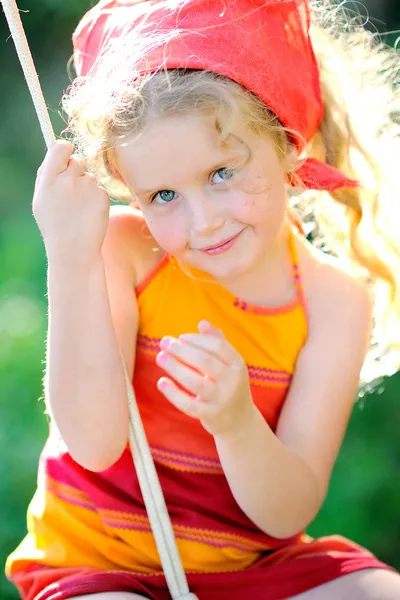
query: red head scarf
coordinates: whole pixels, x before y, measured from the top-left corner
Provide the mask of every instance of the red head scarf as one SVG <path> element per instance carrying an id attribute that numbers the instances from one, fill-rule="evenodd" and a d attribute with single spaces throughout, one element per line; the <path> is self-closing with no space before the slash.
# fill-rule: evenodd
<path id="1" fill-rule="evenodd" d="M 181 35 L 172 36 L 165 45 L 153 47 L 145 58 L 146 72 L 153 72 L 161 69 L 204 69 L 223 75 L 242 85 L 260 98 L 277 117 L 283 125 L 293 131 L 293 140 L 299 150 L 315 135 L 323 116 L 323 110 L 318 67 L 309 36 L 310 16 L 307 0 L 146 0 L 102 0 L 84 16 L 73 36 L 75 65 L 78 76 L 87 74 L 101 52 L 111 40 L 137 28 L 139 32 L 165 34 L 181 31 Z M 332 167 L 315 159 L 307 159 L 296 173 L 306 188 L 331 191 L 343 187 L 355 187 L 359 184 Z"/>

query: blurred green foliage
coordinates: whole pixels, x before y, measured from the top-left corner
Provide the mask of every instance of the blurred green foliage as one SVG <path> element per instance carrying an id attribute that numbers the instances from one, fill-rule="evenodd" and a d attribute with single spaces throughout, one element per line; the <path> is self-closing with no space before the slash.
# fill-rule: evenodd
<path id="1" fill-rule="evenodd" d="M 0 420 L 0 564 L 24 536 L 26 508 L 34 492 L 38 458 L 47 433 L 47 422 L 41 397 L 45 351 L 46 307 L 46 267 L 43 246 L 32 216 L 30 206 L 36 171 L 46 151 L 39 127 L 4 18 L 0 13 L 0 51 L 2 70 L 0 105 L 2 134 L 0 138 Z M 335 469 L 329 494 L 322 511 L 309 530 L 311 535 L 342 534 L 366 546 L 384 560 L 400 569 L 400 489 L 398 476 L 400 465 L 400 414 L 398 402 L 400 393 L 400 375 L 386 382 L 383 393 L 369 396 L 356 405 L 344 444 Z M 63 122 L 58 113 L 59 100 L 68 83 L 66 65 L 71 53 L 71 34 L 83 13 L 96 2 L 86 0 L 19 0 L 23 20 L 56 132 L 61 133 Z M 395 0 L 390 0 L 370 7 L 385 9 L 386 29 L 400 28 L 399 6 Z M 3 576 L 0 580 L 0 599 L 11 600 L 18 596 Z"/>

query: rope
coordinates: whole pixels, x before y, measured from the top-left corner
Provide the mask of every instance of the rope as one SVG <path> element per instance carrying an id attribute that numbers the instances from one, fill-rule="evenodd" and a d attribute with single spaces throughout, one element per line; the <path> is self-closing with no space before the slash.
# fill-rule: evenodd
<path id="1" fill-rule="evenodd" d="M 140 487 L 170 593 L 173 600 L 197 600 L 196 596 L 190 593 L 185 573 L 181 561 L 168 511 L 141 419 L 131 382 L 121 352 L 121 358 L 124 370 L 129 408 L 129 441 L 133 459 Z M 1 0 L 6 17 L 17 52 L 32 98 L 47 147 L 52 146 L 56 140 L 47 109 L 38 77 L 23 26 L 15 0 Z"/>
<path id="2" fill-rule="evenodd" d="M 56 140 L 51 123 L 43 95 L 38 77 L 19 13 L 16 2 L 12 0 L 2 0 L 3 8 L 16 49 L 24 74 L 33 102 L 47 147 L 49 148 Z"/>
<path id="3" fill-rule="evenodd" d="M 127 387 L 129 410 L 130 415 L 129 438 L 138 478 L 149 519 L 160 557 L 168 587 L 173 600 L 196 600 L 196 596 L 190 593 L 184 571 L 181 562 L 166 504 L 142 423 L 130 380 L 123 362 Z"/>

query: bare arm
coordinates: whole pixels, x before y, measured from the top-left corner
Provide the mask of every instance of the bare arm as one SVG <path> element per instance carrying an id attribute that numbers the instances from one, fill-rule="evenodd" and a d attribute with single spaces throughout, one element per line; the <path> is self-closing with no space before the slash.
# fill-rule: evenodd
<path id="1" fill-rule="evenodd" d="M 290 391 L 282 411 L 275 436 L 256 408 L 246 418 L 241 432 L 233 437 L 216 437 L 216 443 L 223 468 L 236 500 L 246 514 L 265 532 L 277 538 L 289 537 L 304 529 L 317 514 L 325 496 L 334 462 L 344 435 L 357 390 L 360 370 L 366 353 L 370 330 L 370 304 L 365 290 L 342 273 L 332 276 L 328 273 L 331 283 L 324 289 L 322 274 L 319 281 L 321 290 L 311 311 L 309 338 L 299 357 Z"/>
<path id="2" fill-rule="evenodd" d="M 49 324 L 48 331 L 45 388 L 45 397 L 50 413 L 74 460 L 91 470 L 98 471 L 106 469 L 118 459 L 127 443 L 128 429 L 128 414 L 125 382 L 120 352 L 121 348 L 130 377 L 133 369 L 137 321 L 137 309 L 134 291 L 135 277 L 131 259 L 133 233 L 131 220 L 122 214 L 111 214 L 101 256 L 79 267 L 50 261 L 48 271 Z"/>

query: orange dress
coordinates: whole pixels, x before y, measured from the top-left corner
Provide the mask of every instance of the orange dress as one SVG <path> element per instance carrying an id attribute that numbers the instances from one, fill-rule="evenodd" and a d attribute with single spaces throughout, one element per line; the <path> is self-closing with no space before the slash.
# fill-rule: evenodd
<path id="1" fill-rule="evenodd" d="M 133 383 L 139 407 L 166 500 L 184 567 L 192 590 L 202 600 L 242 600 L 246 595 L 254 600 L 278 600 L 291 597 L 346 573 L 372 567 L 388 568 L 366 550 L 338 536 L 312 540 L 303 531 L 287 540 L 274 539 L 257 528 L 235 502 L 220 464 L 213 437 L 195 420 L 178 411 L 157 389 L 156 383 L 163 373 L 155 362 L 161 338 L 196 331 L 199 320 L 207 319 L 223 331 L 229 341 L 241 354 L 247 364 L 253 400 L 274 431 L 289 387 L 298 355 L 307 337 L 307 322 L 304 298 L 292 235 L 290 245 L 297 294 L 286 306 L 270 309 L 254 306 L 235 297 L 203 272 L 191 269 L 192 276 L 185 272 L 172 257 L 165 256 L 137 290 L 139 326 Z M 28 510 L 28 535 L 8 559 L 7 574 L 25 600 L 59 600 L 83 594 L 110 591 L 129 591 L 154 600 L 167 600 L 169 596 L 128 447 L 114 466 L 101 473 L 90 472 L 74 462 L 60 438 L 51 430 L 40 460 L 37 490 Z"/>

